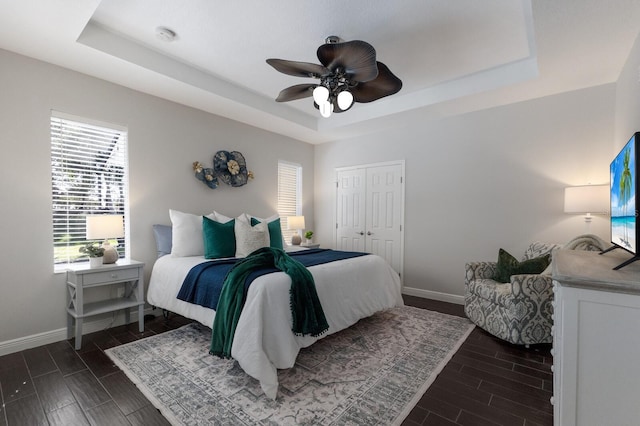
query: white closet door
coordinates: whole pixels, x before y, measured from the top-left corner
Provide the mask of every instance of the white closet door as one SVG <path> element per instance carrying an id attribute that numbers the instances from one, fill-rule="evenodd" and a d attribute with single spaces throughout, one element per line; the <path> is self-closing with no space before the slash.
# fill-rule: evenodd
<path id="1" fill-rule="evenodd" d="M 395 271 L 400 272 L 401 252 L 401 246 L 402 240 L 401 236 L 402 190 L 402 172 L 400 164 L 387 166 L 371 167 L 366 169 L 366 200 L 365 221 L 366 225 L 365 238 L 365 251 L 381 256 L 392 266 Z"/>
<path id="2" fill-rule="evenodd" d="M 337 213 L 336 217 L 337 225 L 336 250 L 365 252 L 365 169 L 353 169 L 337 172 Z"/>
<path id="3" fill-rule="evenodd" d="M 337 170 L 336 221 L 336 250 L 369 252 L 381 256 L 401 275 L 403 264 L 403 232 L 402 227 L 404 198 L 402 185 L 403 163 L 392 163 L 394 164 L 367 165 Z"/>

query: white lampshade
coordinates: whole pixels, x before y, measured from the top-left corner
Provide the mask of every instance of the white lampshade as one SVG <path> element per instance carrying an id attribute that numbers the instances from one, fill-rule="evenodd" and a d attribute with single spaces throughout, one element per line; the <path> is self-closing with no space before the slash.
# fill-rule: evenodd
<path id="1" fill-rule="evenodd" d="M 609 209 L 609 185 L 584 185 L 586 186 L 565 187 L 564 208 L 564 213 L 581 214 L 589 213 L 594 214 L 607 214 Z"/>
<path id="2" fill-rule="evenodd" d="M 291 230 L 300 230 L 305 228 L 305 220 L 304 216 L 291 216 L 287 218 L 288 229 Z"/>
<path id="3" fill-rule="evenodd" d="M 120 238 L 124 237 L 123 215 L 118 215 L 107 214 L 103 215 L 86 215 L 86 237 L 88 240 L 92 240 L 114 238 Z"/>
<path id="4" fill-rule="evenodd" d="M 327 101 L 329 97 L 329 91 L 326 87 L 322 86 L 317 86 L 313 91 L 313 98 L 315 102 L 319 105 L 321 105 Z"/>
<path id="5" fill-rule="evenodd" d="M 352 105 L 353 101 L 353 96 L 349 91 L 345 90 L 338 94 L 337 99 L 338 107 L 343 111 L 348 109 Z"/>

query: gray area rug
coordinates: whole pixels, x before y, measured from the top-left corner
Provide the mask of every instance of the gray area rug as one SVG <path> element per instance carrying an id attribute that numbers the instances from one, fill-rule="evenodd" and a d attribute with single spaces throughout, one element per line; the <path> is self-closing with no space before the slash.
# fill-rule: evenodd
<path id="1" fill-rule="evenodd" d="M 400 424 L 409 413 L 474 327 L 467 319 L 411 307 L 402 307 L 379 313 L 360 321 L 352 327 L 322 339 L 310 347 L 301 350 L 294 368 L 278 371 L 280 386 L 276 401 L 266 399 L 256 379 L 249 378 L 234 360 L 223 360 L 208 354 L 211 330 L 197 323 L 107 350 L 107 354 L 127 375 L 173 425 L 381 425 Z"/>

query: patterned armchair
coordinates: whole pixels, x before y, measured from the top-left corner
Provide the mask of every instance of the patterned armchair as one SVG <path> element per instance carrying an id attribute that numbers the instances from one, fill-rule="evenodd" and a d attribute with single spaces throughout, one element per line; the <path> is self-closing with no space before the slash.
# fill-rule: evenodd
<path id="1" fill-rule="evenodd" d="M 497 282 L 492 279 L 496 271 L 496 262 L 471 262 L 466 264 L 465 287 L 465 313 L 472 322 L 495 336 L 514 344 L 524 345 L 553 342 L 551 333 L 553 306 L 552 279 L 550 273 L 513 275 L 508 283 Z M 609 245 L 595 235 L 582 235 L 563 246 L 537 242 L 530 245 L 523 257 L 522 261 L 540 257 L 558 248 L 602 251 Z"/>

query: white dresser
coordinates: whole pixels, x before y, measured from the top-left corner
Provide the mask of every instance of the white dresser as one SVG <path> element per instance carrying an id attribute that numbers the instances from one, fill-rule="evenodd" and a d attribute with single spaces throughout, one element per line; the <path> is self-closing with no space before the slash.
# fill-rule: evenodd
<path id="1" fill-rule="evenodd" d="M 554 255 L 553 272 L 555 299 L 554 306 L 553 351 L 554 424 L 564 426 L 640 425 L 640 260 L 617 271 L 611 270 L 631 255 L 619 249 L 602 255 L 597 252 L 561 250 Z"/>

